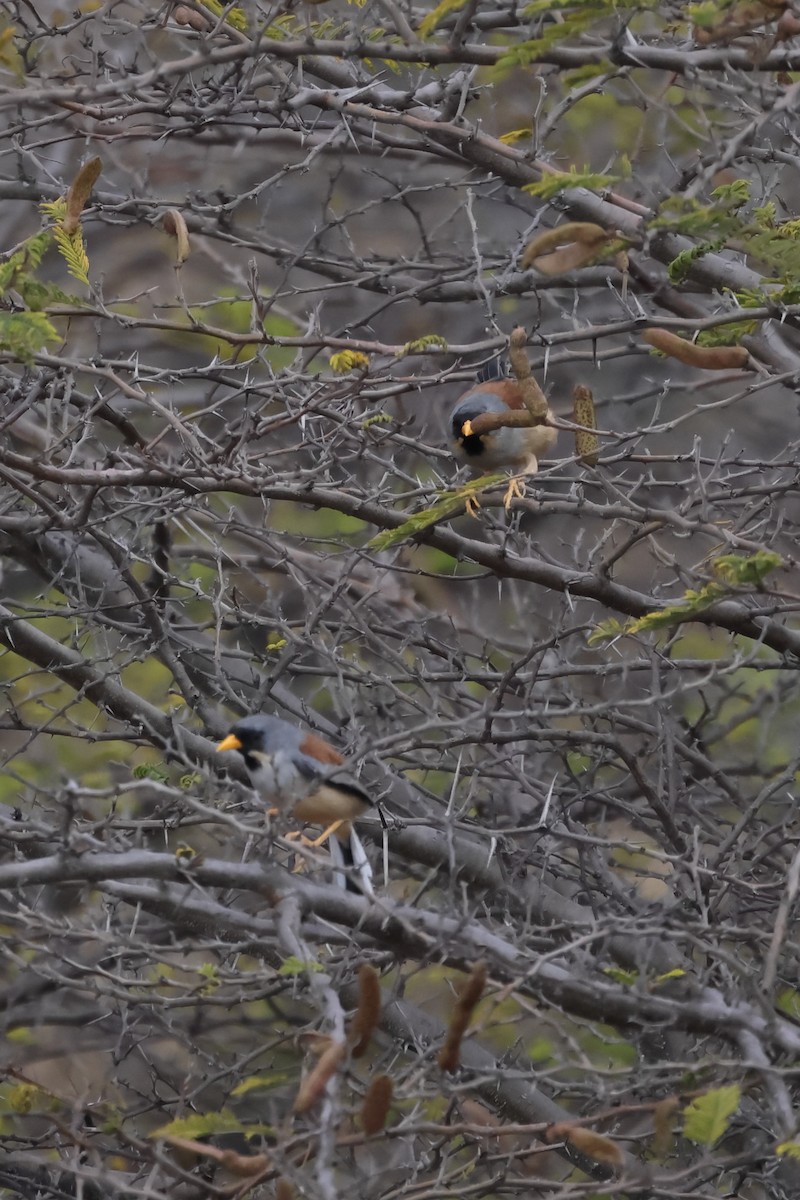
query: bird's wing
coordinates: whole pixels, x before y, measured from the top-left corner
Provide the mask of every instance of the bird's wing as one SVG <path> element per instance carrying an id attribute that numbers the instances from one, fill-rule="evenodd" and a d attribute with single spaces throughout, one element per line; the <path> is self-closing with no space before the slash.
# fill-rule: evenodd
<path id="1" fill-rule="evenodd" d="M 292 754 L 292 761 L 303 777 L 307 780 L 326 784 L 353 795 L 362 801 L 365 806 L 372 806 L 373 801 L 363 787 L 348 770 L 346 766 L 336 763 L 321 762 L 317 759 L 299 750 Z"/>

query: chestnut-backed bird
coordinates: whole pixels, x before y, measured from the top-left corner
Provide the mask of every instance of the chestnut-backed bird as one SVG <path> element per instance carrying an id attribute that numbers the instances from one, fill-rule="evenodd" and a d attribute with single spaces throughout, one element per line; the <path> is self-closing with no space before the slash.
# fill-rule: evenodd
<path id="1" fill-rule="evenodd" d="M 352 824 L 373 806 L 370 796 L 350 772 L 342 754 L 326 741 L 311 731 L 278 717 L 259 713 L 238 720 L 217 747 L 218 751 L 238 751 L 242 757 L 254 790 L 282 814 L 290 815 L 301 821 L 330 827 L 314 844 L 321 844 L 330 836 L 331 856 L 348 889 L 367 894 L 371 893 L 371 872 L 363 845 Z"/>
<path id="2" fill-rule="evenodd" d="M 537 473 L 539 457 L 553 447 L 557 438 L 557 431 L 552 425 L 540 424 L 524 427 L 501 427 L 486 433 L 474 433 L 471 426 L 482 414 L 524 410 L 525 406 L 519 384 L 515 380 L 497 377 L 498 369 L 496 361 L 477 375 L 479 381 L 460 397 L 451 413 L 452 445 L 454 456 L 478 472 L 507 469 L 526 474 Z M 548 408 L 547 417 L 552 416 Z"/>

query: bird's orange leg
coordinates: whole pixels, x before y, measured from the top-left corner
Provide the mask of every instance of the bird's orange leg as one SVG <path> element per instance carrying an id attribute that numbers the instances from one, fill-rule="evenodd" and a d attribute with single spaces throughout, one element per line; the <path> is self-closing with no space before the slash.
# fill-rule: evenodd
<path id="1" fill-rule="evenodd" d="M 344 822 L 341 820 L 337 820 L 329 825 L 317 838 L 309 838 L 305 836 L 299 831 L 294 831 L 285 835 L 287 839 L 299 839 L 302 845 L 311 848 L 318 848 L 324 845 L 330 837 L 334 835 L 338 829 Z M 307 863 L 300 857 L 293 869 L 293 873 L 300 873 L 305 867 Z"/>
<path id="2" fill-rule="evenodd" d="M 506 491 L 503 500 L 504 509 L 508 512 L 514 499 L 524 499 L 526 494 L 526 486 L 524 481 L 525 475 L 524 474 L 512 476 L 510 480 Z"/>
<path id="3" fill-rule="evenodd" d="M 506 512 L 509 512 L 513 499 L 524 499 L 526 495 L 526 487 L 525 478 L 529 475 L 535 475 L 538 471 L 538 461 L 535 456 L 531 455 L 530 459 L 523 472 L 511 477 L 503 501 Z"/>

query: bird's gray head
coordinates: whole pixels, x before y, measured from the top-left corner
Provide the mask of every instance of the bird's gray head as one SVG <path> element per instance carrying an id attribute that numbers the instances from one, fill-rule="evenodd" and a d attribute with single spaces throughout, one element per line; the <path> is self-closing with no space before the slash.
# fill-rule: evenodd
<path id="1" fill-rule="evenodd" d="M 253 714 L 238 721 L 234 724 L 225 739 L 217 745 L 217 750 L 238 750 L 247 761 L 248 756 L 255 753 L 270 757 L 280 750 L 290 751 L 296 749 L 301 739 L 300 733 L 294 726 L 280 718 L 265 714 Z"/>

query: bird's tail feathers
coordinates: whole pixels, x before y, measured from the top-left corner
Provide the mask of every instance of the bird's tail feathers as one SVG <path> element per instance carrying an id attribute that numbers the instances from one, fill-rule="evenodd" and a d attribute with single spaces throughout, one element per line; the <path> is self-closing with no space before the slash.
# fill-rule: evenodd
<path id="1" fill-rule="evenodd" d="M 343 840 L 336 836 L 331 837 L 329 843 L 334 869 L 334 878 L 337 885 L 357 894 L 368 896 L 374 895 L 372 882 L 373 874 L 364 846 L 355 830 L 351 825 L 348 835 Z"/>
<path id="2" fill-rule="evenodd" d="M 502 378 L 504 373 L 500 357 L 497 357 L 482 365 L 477 372 L 476 378 L 478 383 L 484 383 Z"/>

